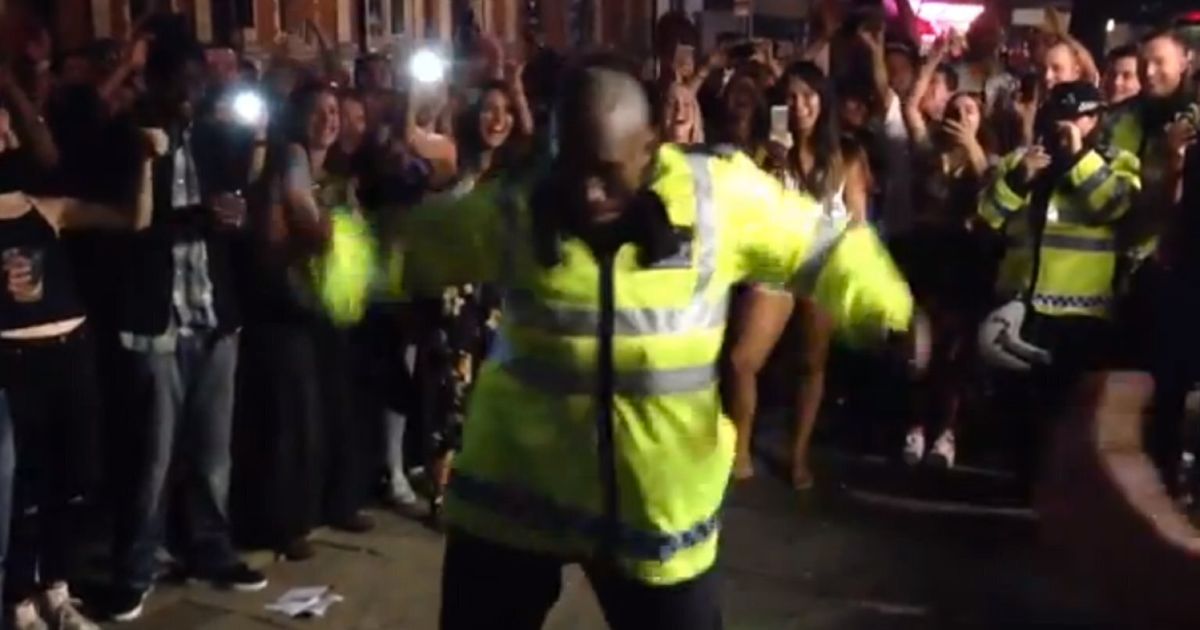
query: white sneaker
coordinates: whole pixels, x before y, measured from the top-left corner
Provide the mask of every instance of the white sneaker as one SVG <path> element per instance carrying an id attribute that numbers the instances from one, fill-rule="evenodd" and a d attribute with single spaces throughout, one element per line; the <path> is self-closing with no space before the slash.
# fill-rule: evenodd
<path id="1" fill-rule="evenodd" d="M 924 459 L 926 448 L 926 441 L 923 429 L 918 427 L 910 430 L 907 435 L 903 452 L 903 461 L 910 466 L 916 466 Z"/>
<path id="2" fill-rule="evenodd" d="M 929 454 L 928 457 L 929 464 L 936 467 L 948 469 L 953 467 L 955 463 L 956 451 L 954 431 L 946 430 L 939 436 Z"/>
<path id="3" fill-rule="evenodd" d="M 42 616 L 54 630 L 101 630 L 99 625 L 90 620 L 80 612 L 71 598 L 68 588 L 65 584 L 57 584 L 43 594 L 42 607 Z"/>
<path id="4" fill-rule="evenodd" d="M 15 630 L 48 630 L 48 626 L 39 613 L 36 604 L 31 600 L 25 600 L 14 607 L 11 627 Z"/>

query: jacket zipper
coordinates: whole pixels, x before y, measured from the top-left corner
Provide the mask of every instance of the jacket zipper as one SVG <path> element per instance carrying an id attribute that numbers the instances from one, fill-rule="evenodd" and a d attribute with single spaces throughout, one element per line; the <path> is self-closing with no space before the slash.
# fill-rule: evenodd
<path id="1" fill-rule="evenodd" d="M 614 432 L 614 415 L 615 375 L 613 348 L 614 310 L 614 265 L 615 251 L 598 252 L 600 313 L 598 329 L 597 380 L 597 402 L 596 427 L 598 442 L 598 460 L 603 512 L 601 543 L 599 556 L 601 560 L 615 562 L 619 543 L 619 517 Z"/>

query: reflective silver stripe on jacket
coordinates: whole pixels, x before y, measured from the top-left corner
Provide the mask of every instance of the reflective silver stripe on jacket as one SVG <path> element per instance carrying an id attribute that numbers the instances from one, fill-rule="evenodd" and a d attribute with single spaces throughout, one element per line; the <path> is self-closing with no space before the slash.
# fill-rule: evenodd
<path id="1" fill-rule="evenodd" d="M 715 201 L 708 155 L 688 155 L 687 159 L 693 175 L 696 208 L 694 229 L 697 282 L 690 302 L 684 306 L 673 308 L 617 308 L 614 314 L 614 334 L 625 337 L 680 334 L 717 328 L 725 324 L 728 311 L 728 293 L 714 297 L 707 296 L 717 265 L 717 231 Z M 600 315 L 597 308 L 589 306 L 547 304 L 527 291 L 510 290 L 505 293 L 504 312 L 516 326 L 538 330 L 551 334 L 570 336 L 595 335 L 598 330 Z"/>
<path id="2" fill-rule="evenodd" d="M 812 245 L 808 257 L 798 271 L 791 285 L 800 293 L 804 295 L 810 295 L 815 291 L 821 273 L 825 268 L 833 253 L 848 231 L 835 232 L 824 230 L 817 230 L 816 239 Z"/>
<path id="3" fill-rule="evenodd" d="M 1106 181 L 1115 174 L 1108 164 L 1104 164 L 1089 176 L 1076 187 L 1076 193 L 1086 198 L 1089 197 L 1099 189 Z"/>
<path id="4" fill-rule="evenodd" d="M 560 535 L 574 534 L 595 540 L 601 539 L 605 533 L 605 520 L 578 508 L 562 505 L 546 497 L 516 485 L 487 481 L 456 470 L 449 483 L 448 492 L 474 505 L 480 506 L 529 528 Z M 617 550 L 620 555 L 633 559 L 665 562 L 681 551 L 700 545 L 711 539 L 719 527 L 719 509 L 711 515 L 702 519 L 687 529 L 674 532 L 653 531 L 619 524 Z"/>
<path id="5" fill-rule="evenodd" d="M 695 213 L 695 237 L 697 241 L 697 283 L 694 294 L 699 298 L 705 293 L 716 271 L 718 241 L 716 211 L 716 200 L 710 168 L 710 157 L 702 154 L 689 154 L 686 158 L 692 172 L 696 208 Z"/>
<path id="6" fill-rule="evenodd" d="M 700 366 L 630 372 L 618 371 L 614 376 L 614 394 L 622 396 L 657 396 L 697 392 L 711 389 L 717 383 L 717 370 L 714 364 Z M 519 380 L 544 392 L 557 395 L 596 395 L 597 375 L 592 367 L 568 366 L 543 362 L 533 358 L 509 356 L 503 365 L 506 371 Z"/>
<path id="7" fill-rule="evenodd" d="M 1104 295 L 1094 296 L 1086 296 L 1040 293 L 1035 293 L 1031 300 L 1034 306 L 1055 309 L 1105 309 L 1111 306 L 1113 302 L 1113 297 Z"/>
<path id="8" fill-rule="evenodd" d="M 625 337 L 683 334 L 695 331 L 711 330 L 724 326 L 727 320 L 728 302 L 727 297 L 714 302 L 697 297 L 685 308 L 617 308 L 614 313 L 614 335 Z M 505 293 L 504 313 L 519 325 L 548 333 L 565 336 L 588 336 L 597 334 L 599 324 L 599 314 L 596 310 L 580 306 L 550 305 L 540 301 L 528 291 L 516 290 Z"/>
<path id="9" fill-rule="evenodd" d="M 1111 237 L 1093 237 L 1053 234 L 1045 234 L 1042 239 L 1042 246 L 1055 249 L 1074 251 L 1097 252 L 1104 252 L 1115 251 L 1115 240 Z M 1032 241 L 1030 235 L 1021 235 L 1019 236 L 1010 236 L 1006 239 L 1006 243 L 1009 248 L 1027 248 L 1032 247 Z"/>
<path id="10" fill-rule="evenodd" d="M 694 250 L 697 278 L 691 299 L 686 305 L 676 308 L 617 308 L 614 313 L 614 335 L 618 337 L 677 335 L 713 330 L 724 326 L 728 312 L 728 291 L 712 297 L 709 290 L 717 269 L 717 228 L 716 205 L 708 155 L 687 155 L 687 161 L 691 169 L 695 195 Z M 558 336 L 593 336 L 599 333 L 600 314 L 597 306 L 545 303 L 527 290 L 514 289 L 510 283 L 502 308 L 510 325 Z M 544 363 L 515 353 L 510 342 L 501 335 L 492 358 L 519 380 L 542 391 L 563 395 L 593 395 L 597 383 L 593 366 L 568 366 Z M 629 396 L 652 396 L 702 391 L 712 388 L 716 382 L 716 367 L 712 364 L 675 369 L 616 373 L 615 378 L 615 394 Z M 646 269 L 639 273 L 655 273 Z"/>
<path id="11" fill-rule="evenodd" d="M 1042 246 L 1045 247 L 1066 250 L 1100 252 L 1114 251 L 1116 241 L 1110 237 L 1093 237 L 1051 234 L 1045 234 L 1042 239 Z"/>

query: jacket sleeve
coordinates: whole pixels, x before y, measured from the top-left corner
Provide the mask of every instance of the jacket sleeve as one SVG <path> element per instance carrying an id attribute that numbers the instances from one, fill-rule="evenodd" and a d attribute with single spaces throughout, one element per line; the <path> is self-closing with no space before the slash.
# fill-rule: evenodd
<path id="1" fill-rule="evenodd" d="M 823 221 L 820 206 L 810 197 L 787 191 L 775 180 L 755 167 L 747 158 L 738 155 L 727 172 L 729 180 L 721 183 L 733 191 L 729 198 L 740 200 L 730 214 L 735 230 L 742 275 L 749 280 L 787 285 L 799 294 L 810 296 L 832 316 L 845 340 L 855 346 L 881 342 L 890 332 L 906 331 L 909 327 L 914 311 L 913 299 L 907 284 L 882 243 L 871 228 L 861 224 L 839 231 L 828 228 Z"/>
<path id="2" fill-rule="evenodd" d="M 438 196 L 409 210 L 383 231 L 389 236 L 384 246 L 384 292 L 393 298 L 438 290 L 449 285 L 495 280 L 500 262 L 500 244 L 509 240 L 505 238 L 501 197 L 503 189 L 502 180 L 482 185 L 464 196 Z"/>
<path id="3" fill-rule="evenodd" d="M 1031 197 L 1028 188 L 1015 185 L 1013 176 L 1019 167 L 1024 156 L 1023 151 L 1019 150 L 1006 156 L 996 169 L 990 182 L 980 194 L 978 210 L 979 217 L 994 230 L 1000 230 L 1012 218 L 1027 208 Z"/>
<path id="4" fill-rule="evenodd" d="M 1101 152 L 1088 150 L 1066 174 L 1067 186 L 1082 219 L 1092 225 L 1102 225 L 1112 223 L 1129 212 L 1134 195 L 1141 189 L 1139 159 L 1131 153 L 1115 148 Z"/>

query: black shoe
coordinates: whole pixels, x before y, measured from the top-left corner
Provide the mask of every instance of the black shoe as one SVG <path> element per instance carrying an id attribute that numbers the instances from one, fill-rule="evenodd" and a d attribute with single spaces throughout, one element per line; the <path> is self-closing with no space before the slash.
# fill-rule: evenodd
<path id="1" fill-rule="evenodd" d="M 316 550 L 312 543 L 304 537 L 300 537 L 293 540 L 277 550 L 277 554 L 288 561 L 294 562 L 305 561 L 310 559 L 315 556 Z"/>
<path id="2" fill-rule="evenodd" d="M 152 589 L 140 589 L 129 587 L 116 587 L 110 592 L 108 605 L 111 619 L 118 622 L 128 622 L 138 619 L 144 611 L 144 605 Z"/>
<path id="3" fill-rule="evenodd" d="M 253 592 L 263 590 L 268 584 L 268 580 L 263 573 L 254 570 L 240 562 L 227 568 L 202 574 L 195 576 L 200 579 L 208 581 L 216 588 L 227 589 L 242 592 Z"/>
<path id="4" fill-rule="evenodd" d="M 371 531 L 377 526 L 374 518 L 368 514 L 360 511 L 347 518 L 332 524 L 333 528 L 341 531 L 358 534 L 366 533 Z"/>

